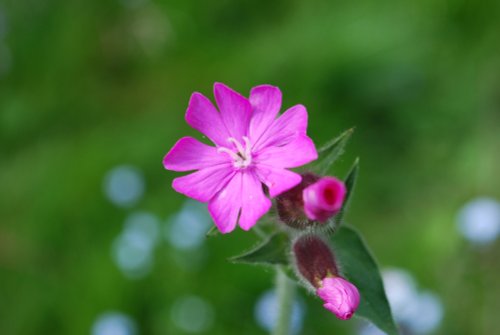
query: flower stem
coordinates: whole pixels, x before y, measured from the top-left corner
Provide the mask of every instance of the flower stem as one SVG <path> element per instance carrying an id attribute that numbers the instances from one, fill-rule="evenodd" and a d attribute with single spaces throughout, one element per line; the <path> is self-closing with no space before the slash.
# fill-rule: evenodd
<path id="1" fill-rule="evenodd" d="M 294 300 L 295 290 L 295 285 L 287 276 L 284 271 L 283 267 L 279 266 L 276 269 L 276 284 L 277 306 L 278 310 L 276 322 L 273 330 L 272 335 L 289 335 L 290 331 L 292 308 Z"/>

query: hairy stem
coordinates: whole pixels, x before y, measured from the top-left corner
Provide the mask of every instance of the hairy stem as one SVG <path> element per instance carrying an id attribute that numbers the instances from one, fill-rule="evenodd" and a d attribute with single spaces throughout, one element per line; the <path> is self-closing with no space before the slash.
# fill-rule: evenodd
<path id="1" fill-rule="evenodd" d="M 290 329 L 292 309 L 294 299 L 295 291 L 295 285 L 287 276 L 284 271 L 283 267 L 279 266 L 276 269 L 276 282 L 277 308 L 278 308 L 277 319 L 273 330 L 272 335 L 290 335 Z"/>

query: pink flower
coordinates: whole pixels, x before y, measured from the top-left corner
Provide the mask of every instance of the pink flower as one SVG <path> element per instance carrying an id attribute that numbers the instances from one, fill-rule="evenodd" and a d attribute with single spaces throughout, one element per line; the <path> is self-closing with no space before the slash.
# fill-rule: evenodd
<path id="1" fill-rule="evenodd" d="M 208 209 L 218 229 L 223 233 L 232 232 L 238 223 L 243 230 L 248 230 L 271 208 L 271 202 L 265 195 L 262 184 L 266 185 L 270 196 L 274 197 L 300 183 L 301 176 L 286 169 L 300 166 L 316 159 L 317 154 L 313 141 L 306 135 L 307 121 L 307 111 L 303 105 L 295 105 L 277 118 L 281 105 L 281 91 L 276 87 L 265 85 L 255 87 L 251 90 L 249 100 L 221 83 L 215 83 L 213 89 L 219 112 L 207 98 L 199 93 L 194 93 L 191 97 L 185 118 L 189 125 L 202 133 L 215 144 L 215 148 L 190 137 L 181 138 L 167 154 L 162 162 L 166 169 L 177 171 L 197 171 L 182 177 L 174 179 L 172 186 L 178 192 L 202 202 L 208 202 Z"/>
<path id="2" fill-rule="evenodd" d="M 359 304 L 360 298 L 359 292 L 355 286 L 346 280 L 340 277 L 326 277 L 321 281 L 321 285 L 317 290 L 317 295 L 325 301 L 324 307 L 336 315 L 340 319 L 345 320 L 350 319 L 356 310 Z"/>
<path id="3" fill-rule="evenodd" d="M 305 188 L 302 193 L 304 205 L 304 211 L 306 215 L 310 220 L 314 220 L 324 222 L 334 215 L 338 213 L 342 206 L 346 193 L 346 189 L 343 182 L 333 177 L 323 177 L 313 184 Z"/>

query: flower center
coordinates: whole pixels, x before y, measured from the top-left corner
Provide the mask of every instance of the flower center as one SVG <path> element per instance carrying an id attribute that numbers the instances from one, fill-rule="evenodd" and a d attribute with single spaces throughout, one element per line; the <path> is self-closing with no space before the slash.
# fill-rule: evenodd
<path id="1" fill-rule="evenodd" d="M 251 144 L 249 138 L 245 136 L 242 136 L 245 146 L 243 146 L 241 142 L 232 137 L 228 137 L 227 141 L 233 144 L 233 149 L 225 147 L 219 147 L 218 152 L 226 153 L 233 160 L 233 164 L 235 168 L 242 169 L 247 167 L 251 164 L 252 160 L 251 149 Z"/>

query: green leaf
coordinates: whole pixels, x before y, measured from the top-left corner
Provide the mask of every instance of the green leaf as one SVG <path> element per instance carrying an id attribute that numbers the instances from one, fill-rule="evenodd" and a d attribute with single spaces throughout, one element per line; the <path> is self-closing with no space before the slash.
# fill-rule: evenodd
<path id="1" fill-rule="evenodd" d="M 340 212 L 337 216 L 336 219 L 339 224 L 341 223 L 344 215 L 353 193 L 359 169 L 359 158 L 356 158 L 351 168 L 344 181 L 346 189 L 346 195 Z"/>
<path id="2" fill-rule="evenodd" d="M 229 261 L 236 263 L 258 264 L 263 265 L 284 265 L 288 264 L 289 240 L 288 236 L 284 233 L 276 233 L 259 245 L 251 250 L 241 255 L 230 258 Z"/>
<path id="3" fill-rule="evenodd" d="M 221 234 L 219 230 L 218 230 L 216 226 L 212 226 L 207 232 L 205 235 L 208 238 L 218 236 Z"/>
<path id="4" fill-rule="evenodd" d="M 393 320 L 390 307 L 385 292 L 381 276 L 375 260 L 360 235 L 353 227 L 343 225 L 339 230 L 332 238 L 337 257 L 343 271 L 343 275 L 357 287 L 361 295 L 360 304 L 356 314 L 366 318 L 372 322 L 379 328 L 390 335 L 395 335 L 399 334 L 398 330 Z"/>
<path id="5" fill-rule="evenodd" d="M 354 130 L 354 128 L 351 128 L 332 140 L 327 143 L 317 151 L 320 158 L 314 167 L 314 169 L 318 174 L 323 175 L 327 174 L 333 164 L 343 153 L 346 145 Z"/>

